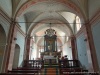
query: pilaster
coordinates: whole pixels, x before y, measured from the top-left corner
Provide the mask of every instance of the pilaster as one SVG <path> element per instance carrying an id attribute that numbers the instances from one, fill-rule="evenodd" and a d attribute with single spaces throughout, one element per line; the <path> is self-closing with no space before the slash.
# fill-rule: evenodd
<path id="1" fill-rule="evenodd" d="M 7 49 L 6 62 L 6 66 L 5 71 L 10 70 L 12 70 L 13 61 L 15 48 L 16 41 L 15 37 L 16 38 L 17 31 L 16 24 L 12 18 L 12 21 L 10 26 L 9 33 L 7 41 L 7 48 L 5 49 Z"/>
<path id="2" fill-rule="evenodd" d="M 31 37 L 30 36 L 26 36 L 26 60 L 29 60 L 30 48 L 31 41 Z"/>
<path id="3" fill-rule="evenodd" d="M 99 67 L 97 59 L 96 52 L 94 44 L 93 37 L 91 29 L 91 27 L 90 23 L 86 23 L 85 25 L 86 29 L 86 36 L 88 38 L 86 38 L 88 50 L 87 48 L 88 58 L 88 59 L 90 70 L 91 71 L 98 72 L 99 71 Z"/>
<path id="4" fill-rule="evenodd" d="M 73 60 L 77 59 L 77 55 L 76 46 L 76 39 L 74 35 L 71 36 L 71 41 L 72 53 Z"/>

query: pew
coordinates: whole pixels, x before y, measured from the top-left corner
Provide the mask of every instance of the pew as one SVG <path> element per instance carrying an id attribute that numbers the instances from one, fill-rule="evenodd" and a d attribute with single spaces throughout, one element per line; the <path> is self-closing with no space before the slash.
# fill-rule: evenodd
<path id="1" fill-rule="evenodd" d="M 0 75 L 38 75 L 43 67 L 43 61 L 41 60 L 27 60 L 23 61 L 23 66 L 22 67 L 18 67 L 14 69 L 10 70 L 9 69 L 7 73 L 0 73 Z"/>
<path id="2" fill-rule="evenodd" d="M 26 60 L 24 61 L 23 62 L 23 66 L 21 67 L 15 68 L 17 69 L 13 69 L 10 71 L 9 69 L 7 73 L 0 73 L 0 75 L 32 75 L 39 74 L 39 73 L 43 67 L 43 61 L 41 60 Z"/>
<path id="3" fill-rule="evenodd" d="M 82 68 L 60 68 L 60 73 L 63 74 L 63 72 L 82 72 Z"/>
<path id="4" fill-rule="evenodd" d="M 60 74 L 63 75 L 100 75 L 99 73 L 95 72 L 88 72 L 88 70 L 84 70 L 81 68 L 60 68 Z"/>
<path id="5" fill-rule="evenodd" d="M 10 71 L 7 72 L 10 73 L 29 73 L 27 74 L 31 73 L 34 73 L 35 74 L 40 72 L 41 70 L 41 68 L 32 68 L 20 67 L 16 68 L 18 69 L 13 69 Z"/>
<path id="6" fill-rule="evenodd" d="M 25 73 L 0 73 L 0 75 L 36 75 L 33 73 L 29 73 L 31 74 Z"/>
<path id="7" fill-rule="evenodd" d="M 99 73 L 95 72 L 65 72 L 61 75 L 99 75 Z"/>
<path id="8" fill-rule="evenodd" d="M 36 70 L 11 70 L 13 71 L 8 71 L 8 73 L 38 73 L 40 71 Z"/>
<path id="9" fill-rule="evenodd" d="M 11 69 L 14 70 L 41 70 L 41 68 L 26 68 L 20 67 L 16 69 Z"/>

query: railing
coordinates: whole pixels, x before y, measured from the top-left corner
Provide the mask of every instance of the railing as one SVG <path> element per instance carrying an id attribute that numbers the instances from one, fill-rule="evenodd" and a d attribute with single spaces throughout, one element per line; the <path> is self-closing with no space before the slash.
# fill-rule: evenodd
<path id="1" fill-rule="evenodd" d="M 24 60 L 23 65 L 23 67 L 30 68 L 41 68 L 39 69 L 43 68 L 43 60 Z"/>
<path id="2" fill-rule="evenodd" d="M 23 65 L 23 67 L 36 68 L 43 68 L 44 64 L 44 61 L 42 60 L 24 60 Z M 80 67 L 80 64 L 78 60 L 59 60 L 59 67 L 64 68 L 69 68 Z"/>
<path id="3" fill-rule="evenodd" d="M 78 60 L 67 60 L 63 59 L 65 60 L 59 60 L 59 67 L 64 68 L 69 68 L 80 67 L 80 64 Z"/>

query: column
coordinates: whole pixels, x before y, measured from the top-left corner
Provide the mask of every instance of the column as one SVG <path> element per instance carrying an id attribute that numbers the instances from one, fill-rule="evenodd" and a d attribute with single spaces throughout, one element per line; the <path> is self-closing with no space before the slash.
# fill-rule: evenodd
<path id="1" fill-rule="evenodd" d="M 93 71 L 98 72 L 99 71 L 99 67 L 97 59 L 96 52 L 94 44 L 93 37 L 91 29 L 91 26 L 88 22 L 86 25 L 85 23 L 86 31 L 86 38 L 87 36 L 86 40 L 88 49 L 87 50 L 89 63 L 90 70 Z"/>
<path id="2" fill-rule="evenodd" d="M 71 42 L 72 54 L 73 60 L 77 59 L 77 55 L 76 46 L 76 39 L 74 35 L 72 35 L 71 38 Z"/>
<path id="3" fill-rule="evenodd" d="M 28 34 L 28 36 L 26 36 L 26 60 L 29 60 L 30 48 L 31 38 Z"/>

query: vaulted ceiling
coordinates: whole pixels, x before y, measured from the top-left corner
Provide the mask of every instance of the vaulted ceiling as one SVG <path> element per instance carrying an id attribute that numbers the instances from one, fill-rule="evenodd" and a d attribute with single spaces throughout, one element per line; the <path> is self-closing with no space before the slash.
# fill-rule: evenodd
<path id="1" fill-rule="evenodd" d="M 4 13 L 8 15 L 8 17 L 13 18 L 19 23 L 19 25 L 23 27 L 24 26 L 26 34 L 28 34 L 32 36 L 39 36 L 43 36 L 44 35 L 44 31 L 50 27 L 50 23 L 51 23 L 51 27 L 57 31 L 57 35 L 60 36 L 70 36 L 74 34 L 74 29 L 73 31 L 74 25 L 74 24 L 76 16 L 79 16 L 81 18 L 81 22 L 87 21 L 86 20 L 91 18 L 95 13 L 97 11 L 100 9 L 100 0 L 94 0 L 96 1 L 92 0 L 0 0 L 0 8 Z M 64 42 L 65 41 L 63 37 L 58 39 L 61 41 L 58 41 L 62 44 L 60 44 L 61 46 Z M 41 38 L 39 37 L 37 41 L 37 43 L 43 39 L 42 37 Z M 97 5 L 94 7 L 93 8 L 93 3 Z"/>

